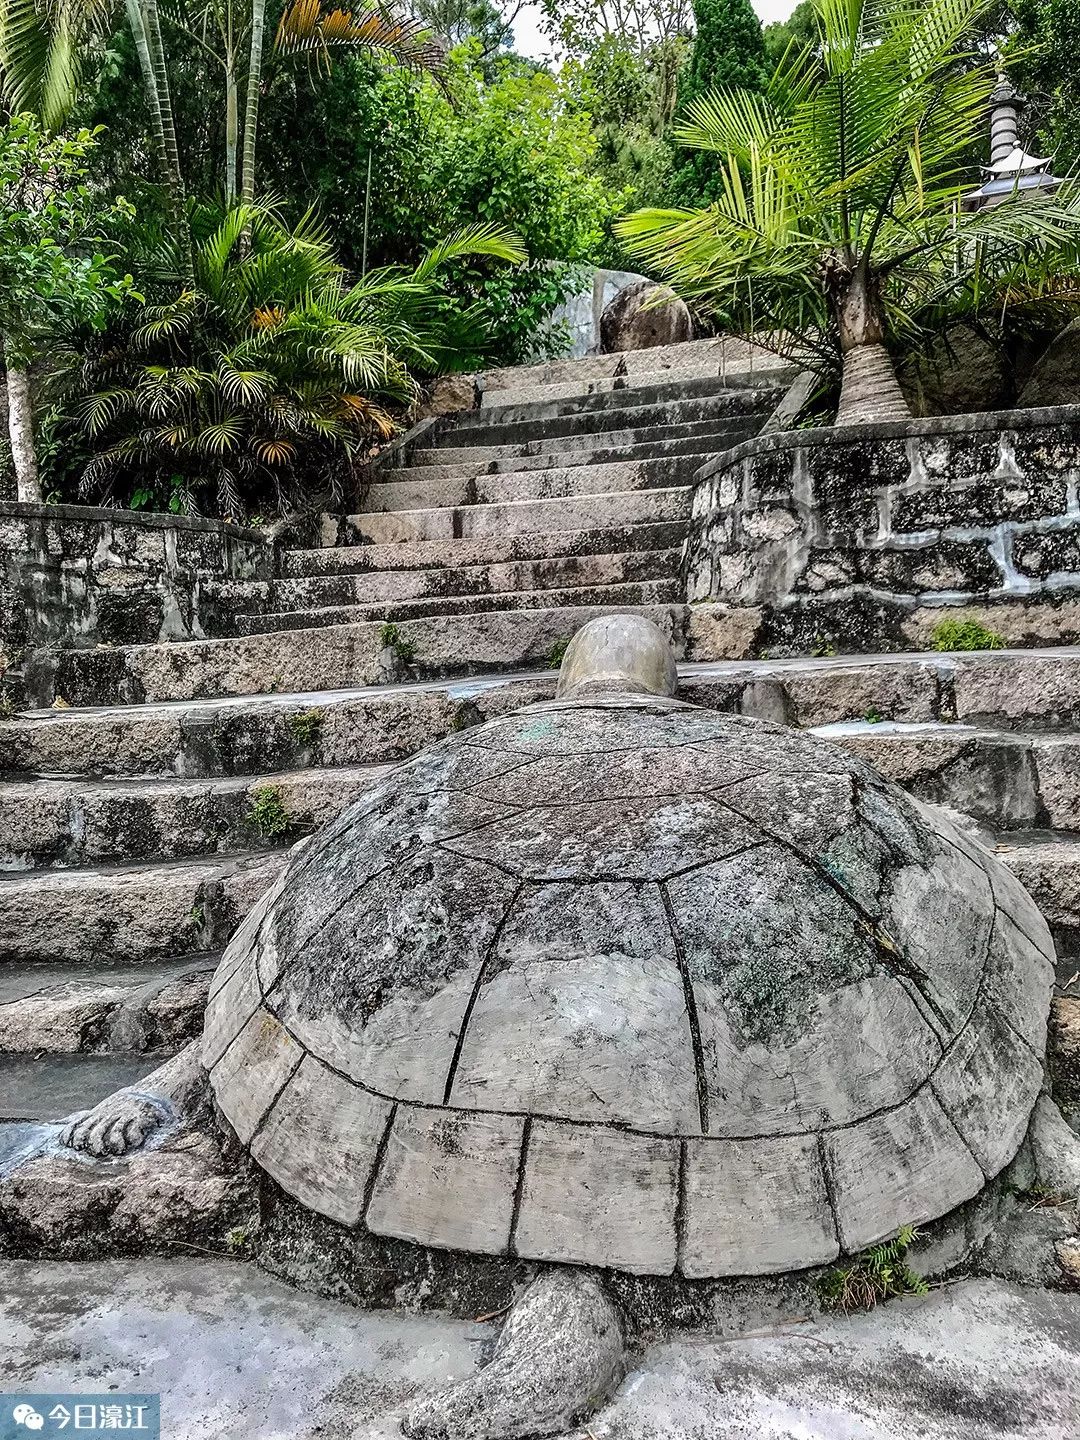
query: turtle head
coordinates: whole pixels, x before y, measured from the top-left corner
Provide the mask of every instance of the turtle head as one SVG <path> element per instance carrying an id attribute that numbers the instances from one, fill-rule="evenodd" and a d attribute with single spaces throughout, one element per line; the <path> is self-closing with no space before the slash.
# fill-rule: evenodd
<path id="1" fill-rule="evenodd" d="M 671 645 L 657 625 L 642 616 L 631 614 L 616 614 L 591 620 L 576 632 L 566 650 L 559 673 L 557 695 L 561 699 L 577 698 L 600 692 L 631 693 L 670 697 L 674 695 L 677 683 L 675 658 Z"/>

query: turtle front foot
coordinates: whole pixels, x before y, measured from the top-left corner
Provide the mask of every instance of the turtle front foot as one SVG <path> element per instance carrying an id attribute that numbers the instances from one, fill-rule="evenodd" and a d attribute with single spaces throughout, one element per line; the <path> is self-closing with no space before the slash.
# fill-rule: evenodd
<path id="1" fill-rule="evenodd" d="M 490 1362 L 472 1377 L 441 1392 L 418 1399 L 405 1415 L 401 1429 L 415 1440 L 515 1440 L 519 1437 L 561 1434 L 598 1405 L 621 1376 L 623 1359 L 623 1338 L 617 1310 L 599 1282 L 588 1274 L 566 1270 L 547 1272 L 534 1281 L 508 1315 Z"/>
<path id="2" fill-rule="evenodd" d="M 59 1137 L 60 1144 L 98 1157 L 123 1155 L 140 1148 L 155 1130 L 173 1118 L 173 1109 L 168 1100 L 138 1091 L 122 1090 L 108 1097 L 91 1110 L 74 1116 Z"/>

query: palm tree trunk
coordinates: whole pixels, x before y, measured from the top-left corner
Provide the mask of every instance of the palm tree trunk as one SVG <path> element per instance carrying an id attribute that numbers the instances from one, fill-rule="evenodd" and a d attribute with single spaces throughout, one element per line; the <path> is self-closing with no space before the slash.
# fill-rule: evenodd
<path id="1" fill-rule="evenodd" d="M 239 136 L 238 93 L 234 54 L 230 49 L 226 55 L 226 132 L 225 139 L 226 151 L 225 184 L 226 204 L 231 205 L 235 202 L 237 194 L 237 169 Z"/>
<path id="2" fill-rule="evenodd" d="M 180 167 L 173 112 L 157 0 L 126 0 L 126 7 L 147 88 L 161 171 L 179 249 L 182 279 L 188 288 L 195 288 L 191 240 L 186 211 L 186 194 Z"/>
<path id="3" fill-rule="evenodd" d="M 243 142 L 242 188 L 241 198 L 244 204 L 253 204 L 255 196 L 255 156 L 263 58 L 266 0 L 252 0 L 251 48 L 247 84 Z"/>
<path id="4" fill-rule="evenodd" d="M 864 264 L 859 264 L 840 288 L 834 302 L 843 367 L 841 394 L 835 423 L 839 425 L 911 419 L 911 412 L 899 386 L 892 360 L 884 344 L 886 325 L 885 316 L 876 279 Z"/>
<path id="5" fill-rule="evenodd" d="M 11 353 L 9 348 L 5 346 L 9 436 L 17 486 L 17 497 L 20 502 L 41 503 L 42 497 L 33 427 L 32 397 L 29 373 Z"/>

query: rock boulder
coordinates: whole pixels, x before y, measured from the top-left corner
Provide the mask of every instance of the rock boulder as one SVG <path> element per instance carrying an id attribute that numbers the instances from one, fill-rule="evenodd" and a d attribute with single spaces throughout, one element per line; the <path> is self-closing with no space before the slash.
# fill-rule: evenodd
<path id="1" fill-rule="evenodd" d="M 685 342 L 692 339 L 692 321 L 686 304 L 668 287 L 648 280 L 623 288 L 605 307 L 600 320 L 601 350 L 606 353 L 645 349 Z"/>

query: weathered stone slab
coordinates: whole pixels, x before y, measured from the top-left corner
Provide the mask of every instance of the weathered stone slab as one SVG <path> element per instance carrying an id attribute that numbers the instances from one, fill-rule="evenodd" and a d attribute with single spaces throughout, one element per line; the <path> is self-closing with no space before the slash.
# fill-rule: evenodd
<path id="1" fill-rule="evenodd" d="M 733 815 L 729 822 L 712 798 L 676 795 L 639 800 L 601 801 L 574 806 L 538 808 L 449 842 L 447 849 L 510 867 L 523 879 L 534 881 L 625 879 L 640 881 L 658 880 L 715 859 L 717 853 L 732 853 L 754 842 L 752 829 Z"/>
<path id="2" fill-rule="evenodd" d="M 926 1085 L 915 1097 L 902 1106 L 825 1135 L 826 1161 L 831 1170 L 834 1201 L 842 1249 L 851 1253 L 888 1236 L 902 1224 L 917 1224 L 947 1212 L 975 1195 L 986 1181 L 982 1171 L 930 1088 Z"/>
<path id="3" fill-rule="evenodd" d="M 207 1006 L 202 1045 L 202 1063 L 208 1071 L 214 1067 L 254 1014 L 262 1002 L 263 994 L 259 979 L 255 952 L 251 949 L 245 953 L 241 952 L 237 963 L 232 966 L 226 978 L 211 995 Z"/>
<path id="4" fill-rule="evenodd" d="M 524 1127 L 522 1117 L 491 1115 L 466 1115 L 459 1112 L 402 1106 L 397 1111 L 366 1216 L 368 1227 L 375 1232 L 434 1246 L 490 1254 L 504 1254 L 509 1244 Z"/>
<path id="5" fill-rule="evenodd" d="M 251 1153 L 258 1162 L 289 1193 L 315 1211 L 352 1227 L 361 1219 L 371 1171 L 393 1106 L 328 1069 L 312 1056 L 306 1055 L 283 1089 L 252 1143 Z"/>
<path id="6" fill-rule="evenodd" d="M 216 1099 L 240 1141 L 246 1145 L 250 1143 L 261 1121 L 303 1056 L 303 1051 L 268 1011 L 259 1008 L 210 1071 L 210 1077 Z"/>
<path id="7" fill-rule="evenodd" d="M 1043 1056 L 1036 1054 L 1003 1019 L 992 996 L 977 1003 L 971 1019 L 931 1079 L 933 1091 L 988 1178 L 996 1176 L 1015 1155 L 1026 1132 L 1034 1103 L 1044 1082 Z"/>
<path id="8" fill-rule="evenodd" d="M 846 1123 L 868 1112 L 906 1099 L 925 1077 L 941 1050 L 905 985 L 888 973 L 859 916 L 830 886 L 786 850 L 765 846 L 670 882 L 667 886 L 694 990 L 709 1103 L 710 1134 L 742 1137 Z"/>
<path id="9" fill-rule="evenodd" d="M 915 982 L 941 1024 L 951 1035 L 965 1022 L 979 990 L 995 911 L 992 888 L 985 869 L 956 848 L 935 839 L 927 826 L 928 854 L 921 865 L 907 865 L 896 870 L 882 899 L 882 923 L 916 977 Z"/>
<path id="10" fill-rule="evenodd" d="M 674 1270 L 677 1257 L 675 1221 L 678 1188 L 679 1142 L 630 1134 L 619 1130 L 536 1121 L 531 1125 L 519 1215 L 514 1238 L 515 1251 L 524 1258 L 610 1266 L 636 1273 L 666 1274 Z"/>
<path id="11" fill-rule="evenodd" d="M 241 857 L 209 857 L 165 864 L 22 873 L 0 878 L 0 960 L 96 962 L 104 955 L 115 963 L 153 961 L 221 946 L 236 924 L 277 874 L 283 856 L 274 853 Z"/>
<path id="12" fill-rule="evenodd" d="M 438 847 L 409 852 L 350 898 L 344 880 L 341 901 L 330 904 L 328 921 L 298 953 L 290 946 L 288 981 L 275 995 L 272 1007 L 301 1043 L 324 1061 L 378 1092 L 398 1098 L 440 1105 L 466 1011 L 489 948 L 518 887 L 514 879 L 489 866 L 473 863 Z M 336 849 L 343 874 L 353 845 L 343 842 Z M 318 890 L 308 890 L 308 901 L 315 906 Z M 367 840 L 357 835 L 357 844 L 366 851 Z"/>
<path id="13" fill-rule="evenodd" d="M 680 1255 L 680 1271 L 690 1279 L 784 1271 L 829 1262 L 839 1253 L 836 1226 L 826 1188 L 816 1135 L 749 1140 L 687 1140 L 684 1173 L 684 1240 Z"/>
<path id="14" fill-rule="evenodd" d="M 503 926 L 469 1019 L 449 1099 L 456 1106 L 558 1115 L 678 1134 L 697 1133 L 700 1129 L 694 1056 L 682 978 L 659 889 L 620 884 L 538 886 L 520 897 Z"/>
<path id="15" fill-rule="evenodd" d="M 985 992 L 997 1013 L 1021 1038 L 1035 1055 L 1041 1057 L 1045 1052 L 1048 1016 L 1054 981 L 1054 965 L 1047 951 L 1053 948 L 1037 945 L 1004 911 L 999 911 L 989 946 L 985 983 Z"/>

